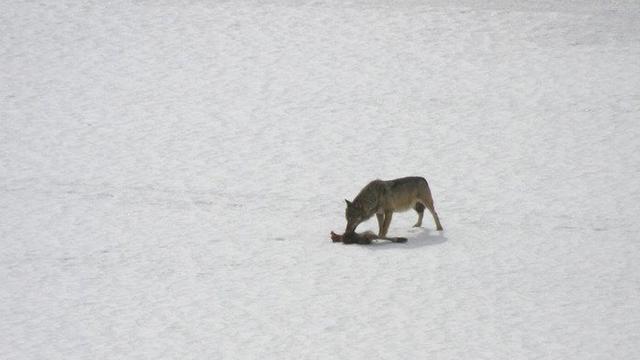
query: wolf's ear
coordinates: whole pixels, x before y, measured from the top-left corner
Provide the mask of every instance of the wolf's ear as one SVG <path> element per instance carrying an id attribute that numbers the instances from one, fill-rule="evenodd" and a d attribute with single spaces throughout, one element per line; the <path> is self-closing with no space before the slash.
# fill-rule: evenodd
<path id="1" fill-rule="evenodd" d="M 349 200 L 345 199 L 345 200 L 347 207 L 351 206 L 352 204 Z"/>

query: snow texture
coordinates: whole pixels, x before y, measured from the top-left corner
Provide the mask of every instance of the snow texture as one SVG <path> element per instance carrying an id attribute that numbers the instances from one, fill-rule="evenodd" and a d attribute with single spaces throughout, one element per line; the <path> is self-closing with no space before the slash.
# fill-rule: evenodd
<path id="1" fill-rule="evenodd" d="M 639 359 L 640 353 L 640 6 L 637 1 L 332 1 L 8 1 L 0 4 L 0 359 Z M 423 228 L 412 229 L 416 213 L 395 214 L 389 235 L 409 237 L 407 244 L 380 242 L 367 246 L 333 244 L 328 233 L 344 230 L 344 198 L 352 199 L 369 180 L 421 175 L 429 180 L 445 232 L 439 233 L 427 213 Z M 374 219 L 360 226 L 359 231 L 377 229 Z"/>

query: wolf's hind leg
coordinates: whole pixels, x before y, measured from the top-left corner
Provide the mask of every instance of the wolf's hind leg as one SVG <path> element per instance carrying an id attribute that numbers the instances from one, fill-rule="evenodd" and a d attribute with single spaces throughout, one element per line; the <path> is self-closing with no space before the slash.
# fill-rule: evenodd
<path id="1" fill-rule="evenodd" d="M 418 214 L 418 219 L 414 227 L 421 227 L 424 213 L 425 206 L 422 203 L 418 202 L 417 202 L 414 207 L 415 210 Z"/>
<path id="2" fill-rule="evenodd" d="M 425 200 L 425 204 L 426 208 L 430 211 L 433 217 L 438 231 L 442 231 L 444 229 L 443 228 L 440 222 L 439 217 L 436 211 L 435 210 L 432 197 L 429 195 Z"/>

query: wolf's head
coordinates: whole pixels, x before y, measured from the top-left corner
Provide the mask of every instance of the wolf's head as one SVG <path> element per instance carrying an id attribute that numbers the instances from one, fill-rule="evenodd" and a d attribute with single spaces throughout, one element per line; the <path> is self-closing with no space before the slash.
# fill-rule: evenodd
<path id="1" fill-rule="evenodd" d="M 349 201 L 345 199 L 346 205 L 345 216 L 347 221 L 347 225 L 345 230 L 345 234 L 349 234 L 355 231 L 356 227 L 362 222 L 366 220 L 365 212 L 362 206 L 359 204 Z"/>

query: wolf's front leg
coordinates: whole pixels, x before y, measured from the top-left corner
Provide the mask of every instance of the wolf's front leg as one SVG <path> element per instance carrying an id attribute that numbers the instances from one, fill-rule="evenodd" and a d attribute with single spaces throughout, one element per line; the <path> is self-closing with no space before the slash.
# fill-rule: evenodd
<path id="1" fill-rule="evenodd" d="M 380 236 L 382 237 L 386 237 L 392 218 L 393 212 L 391 211 L 385 211 L 384 216 L 384 220 L 383 225 Z"/>
<path id="2" fill-rule="evenodd" d="M 376 213 L 377 220 L 379 227 L 378 236 L 383 236 L 384 215 L 383 213 L 382 213 Z"/>

